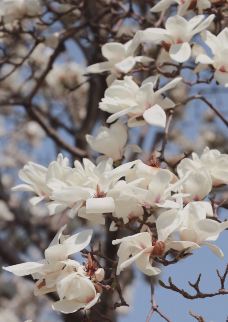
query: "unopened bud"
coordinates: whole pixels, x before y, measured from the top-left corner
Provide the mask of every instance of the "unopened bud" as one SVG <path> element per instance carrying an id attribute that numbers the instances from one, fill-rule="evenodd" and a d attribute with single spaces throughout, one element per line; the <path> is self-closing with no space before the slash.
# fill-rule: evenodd
<path id="1" fill-rule="evenodd" d="M 95 277 L 98 282 L 100 282 L 104 279 L 105 273 L 105 272 L 103 268 L 98 268 L 95 273 Z"/>

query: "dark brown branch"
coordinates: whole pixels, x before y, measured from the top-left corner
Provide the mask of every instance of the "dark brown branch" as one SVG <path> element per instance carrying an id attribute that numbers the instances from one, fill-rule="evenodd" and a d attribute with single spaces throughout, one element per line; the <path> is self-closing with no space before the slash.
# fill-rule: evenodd
<path id="1" fill-rule="evenodd" d="M 159 284 L 163 287 L 167 289 L 171 290 L 180 294 L 184 297 L 191 300 L 195 299 L 204 298 L 209 298 L 214 297 L 220 295 L 228 295 L 228 289 L 225 289 L 225 282 L 228 272 L 228 264 L 223 275 L 220 274 L 218 270 L 217 269 L 217 274 L 219 278 L 220 282 L 220 288 L 214 292 L 210 293 L 205 293 L 200 290 L 200 286 L 201 274 L 197 277 L 197 279 L 194 283 L 188 282 L 190 286 L 194 289 L 195 293 L 193 295 L 183 289 L 181 289 L 173 283 L 172 279 L 170 276 L 166 285 L 163 281 L 159 280 Z"/>

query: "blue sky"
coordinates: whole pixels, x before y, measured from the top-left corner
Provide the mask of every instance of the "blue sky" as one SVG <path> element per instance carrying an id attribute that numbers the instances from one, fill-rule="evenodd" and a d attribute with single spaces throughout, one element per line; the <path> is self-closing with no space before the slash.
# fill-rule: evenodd
<path id="1" fill-rule="evenodd" d="M 216 273 L 216 269 L 223 271 L 228 261 L 228 233 L 226 230 L 220 237 L 216 244 L 221 247 L 225 255 L 223 259 L 218 258 L 208 249 L 204 247 L 194 252 L 193 256 L 187 258 L 176 264 L 164 268 L 160 277 L 165 283 L 170 275 L 177 286 L 190 291 L 190 287 L 188 287 L 188 281 L 194 282 L 200 272 L 202 274 L 201 287 L 202 291 L 208 292 L 212 292 L 218 289 L 219 283 Z M 188 314 L 189 310 L 202 315 L 207 322 L 225 322 L 228 315 L 228 299 L 227 295 L 214 297 L 210 299 L 188 300 L 176 293 L 157 286 L 155 289 L 155 297 L 161 311 L 169 318 L 171 322 L 192 322 L 197 321 Z M 137 278 L 132 290 L 134 297 L 132 308 L 126 316 L 121 316 L 118 322 L 144 322 L 150 309 L 150 286 L 146 283 L 141 274 L 137 274 Z M 151 322 L 163 322 L 165 321 L 156 314 L 151 318 Z"/>

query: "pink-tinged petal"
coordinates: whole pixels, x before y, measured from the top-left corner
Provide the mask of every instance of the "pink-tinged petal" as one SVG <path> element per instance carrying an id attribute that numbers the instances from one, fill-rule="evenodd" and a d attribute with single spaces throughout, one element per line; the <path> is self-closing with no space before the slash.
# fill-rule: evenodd
<path id="1" fill-rule="evenodd" d="M 143 114 L 143 117 L 144 119 L 148 124 L 157 126 L 165 128 L 166 124 L 166 115 L 164 111 L 159 105 L 155 104 L 155 105 L 146 110 Z"/>
<path id="2" fill-rule="evenodd" d="M 188 60 L 191 56 L 191 48 L 189 44 L 190 43 L 185 42 L 183 43 L 175 44 L 171 45 L 169 52 L 171 58 L 176 61 L 182 63 Z"/>
<path id="3" fill-rule="evenodd" d="M 109 197 L 105 197 L 103 198 L 93 198 L 87 199 L 86 204 L 86 212 L 89 213 L 112 213 L 115 209 L 115 204 L 113 198 Z"/>
<path id="4" fill-rule="evenodd" d="M 100 297 L 100 293 L 97 293 L 95 297 L 83 308 L 86 310 L 88 310 L 89 309 L 97 303 Z"/>
<path id="5" fill-rule="evenodd" d="M 24 276 L 28 275 L 33 274 L 40 271 L 43 268 L 44 264 L 35 262 L 26 262 L 28 263 L 23 263 L 6 267 L 3 267 L 3 269 L 14 274 L 18 276 Z"/>

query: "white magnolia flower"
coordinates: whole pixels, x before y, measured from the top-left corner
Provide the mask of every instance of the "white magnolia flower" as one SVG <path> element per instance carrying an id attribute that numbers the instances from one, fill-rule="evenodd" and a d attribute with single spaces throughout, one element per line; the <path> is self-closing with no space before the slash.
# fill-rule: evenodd
<path id="1" fill-rule="evenodd" d="M 178 6 L 177 14 L 183 16 L 181 15 L 185 15 L 187 11 L 194 9 L 198 9 L 199 14 L 200 13 L 204 12 L 202 11 L 211 7 L 211 1 L 207 0 L 159 0 L 158 3 L 151 8 L 151 12 L 165 12 L 171 5 L 175 4 L 179 5 Z"/>
<path id="2" fill-rule="evenodd" d="M 12 191 L 25 191 L 37 193 L 38 197 L 34 197 L 29 200 L 34 205 L 45 199 L 49 198 L 51 193 L 51 189 L 47 185 L 47 181 L 53 178 L 59 179 L 63 179 L 71 170 L 68 165 L 69 161 L 67 158 L 63 158 L 62 154 L 59 154 L 56 161 L 51 162 L 48 168 L 32 162 L 28 162 L 23 169 L 19 171 L 19 178 L 26 183 L 24 184 L 20 184 L 14 187 Z"/>
<path id="3" fill-rule="evenodd" d="M 157 239 L 153 237 L 151 233 L 147 232 L 138 233 L 138 234 L 120 239 L 112 241 L 113 245 L 121 244 L 117 253 L 119 259 L 117 269 L 117 276 L 123 270 L 135 262 L 137 268 L 147 275 L 151 276 L 156 275 L 160 273 L 160 269 L 151 265 L 152 257 L 158 257 L 163 255 L 165 251 L 169 249 L 169 237 L 180 225 L 180 219 L 179 215 L 176 211 L 169 214 L 164 214 L 163 216 L 159 216 L 156 222 L 157 234 Z"/>
<path id="4" fill-rule="evenodd" d="M 156 172 L 151 178 L 151 181 L 148 186 L 148 190 L 145 190 L 145 194 L 143 198 L 144 202 L 144 204 L 148 209 L 148 207 L 175 208 L 179 208 L 179 203 L 175 200 L 178 198 L 179 194 L 177 194 L 173 195 L 172 192 L 176 192 L 179 187 L 186 181 L 186 177 L 183 178 L 183 180 L 179 180 L 176 182 L 172 184 L 171 182 L 172 182 L 173 177 L 172 173 L 168 171 L 164 171 L 163 169 L 158 169 L 161 170 Z"/>
<path id="5" fill-rule="evenodd" d="M 223 184 L 228 184 L 228 172 L 227 168 L 228 160 L 228 154 L 222 154 L 217 150 L 211 150 L 208 148 L 206 148 L 200 157 L 195 153 L 192 154 L 192 159 L 186 158 L 181 161 L 177 167 L 177 172 L 180 177 L 182 177 L 187 173 L 189 173 L 189 177 L 183 185 L 184 192 L 190 194 L 189 199 L 194 200 L 200 200 L 204 198 L 211 190 L 213 186 L 217 186 Z"/>
<path id="6" fill-rule="evenodd" d="M 179 212 L 181 223 L 178 228 L 178 230 L 180 241 L 171 241 L 169 247 L 180 251 L 187 248 L 191 249 L 195 249 L 200 247 L 204 245 L 208 247 L 218 256 L 223 257 L 222 251 L 215 245 L 210 242 L 216 241 L 222 231 L 228 227 L 228 221 L 220 223 L 215 220 L 207 218 L 206 216 L 213 217 L 213 210 L 211 205 L 209 202 L 201 201 L 196 202 L 191 202 L 188 204 L 181 210 Z"/>
<path id="7" fill-rule="evenodd" d="M 29 121 L 25 126 L 24 131 L 25 129 L 25 133 L 28 137 L 30 142 L 34 145 L 38 145 L 45 137 L 46 136 L 44 131 L 38 123 L 34 121 Z"/>
<path id="8" fill-rule="evenodd" d="M 96 151 L 103 154 L 108 157 L 112 158 L 113 160 L 114 161 L 121 160 L 123 157 L 126 143 L 128 138 L 127 127 L 123 124 L 120 122 L 116 122 L 109 127 L 111 128 L 103 127 L 105 126 L 100 127 L 96 137 L 95 137 L 91 135 L 86 135 L 86 139 L 91 148 Z"/>
<path id="9" fill-rule="evenodd" d="M 117 42 L 113 42 L 107 43 L 102 46 L 102 54 L 107 60 L 107 62 L 103 62 L 94 64 L 95 65 L 88 66 L 87 71 L 90 73 L 100 73 L 106 71 L 110 71 L 111 75 L 107 80 L 109 85 L 118 75 L 123 74 L 130 72 L 137 62 L 142 63 L 148 63 L 152 61 L 152 59 L 144 56 L 134 56 L 135 52 L 140 44 L 137 32 L 133 39 L 124 44 L 119 43 Z"/>
<path id="10" fill-rule="evenodd" d="M 140 179 L 140 181 L 138 184 L 138 186 L 144 189 L 148 189 L 148 187 L 150 183 L 154 178 L 154 177 L 158 172 L 168 174 L 166 175 L 171 177 L 170 182 L 173 183 L 177 180 L 177 178 L 171 171 L 157 167 L 148 165 L 143 162 L 140 160 L 136 160 L 135 164 L 132 168 L 127 171 L 126 176 L 126 182 L 131 182 Z"/>
<path id="11" fill-rule="evenodd" d="M 160 273 L 160 269 L 151 265 L 151 256 L 154 248 L 151 234 L 147 232 L 138 233 L 138 234 L 120 239 L 115 240 L 111 243 L 114 245 L 120 244 L 117 254 L 119 258 L 117 269 L 117 276 L 123 270 L 135 262 L 137 268 L 147 275 L 151 276 L 156 275 Z"/>
<path id="12" fill-rule="evenodd" d="M 115 205 L 115 209 L 112 214 L 115 218 L 121 218 L 125 224 L 129 222 L 129 220 L 136 218 L 142 218 L 143 214 L 143 209 L 141 199 L 141 190 L 142 189 L 138 188 L 139 180 L 136 180 L 127 184 L 125 180 L 119 180 L 115 185 L 108 193 L 107 195 L 113 198 Z M 114 222 L 110 229 L 114 230 L 115 227 Z"/>
<path id="13" fill-rule="evenodd" d="M 69 62 L 65 62 L 61 64 L 55 64 L 52 69 L 48 74 L 46 79 L 47 83 L 55 95 L 55 96 L 60 97 L 67 94 L 70 91 L 72 91 L 79 86 L 84 88 L 84 90 L 87 90 L 89 84 L 85 84 L 86 79 L 87 78 L 82 75 L 86 72 L 85 71 L 82 66 L 81 66 L 74 62 L 70 61 Z"/>
<path id="14" fill-rule="evenodd" d="M 3 16 L 5 21 L 8 22 L 12 22 L 16 19 L 21 19 L 25 17 L 32 17 L 40 15 L 42 12 L 42 8 L 41 1 L 39 0 L 3 0 L 1 3 L 0 16 Z"/>
<path id="15" fill-rule="evenodd" d="M 60 300 L 54 303 L 52 306 L 54 310 L 59 311 L 66 314 L 75 312 L 81 309 L 87 310 L 96 304 L 101 294 L 97 292 L 93 283 L 88 277 L 81 274 L 77 272 L 73 272 L 64 276 L 60 276 L 56 284 L 57 292 L 60 298 Z"/>
<path id="16" fill-rule="evenodd" d="M 165 127 L 166 121 L 166 116 L 164 109 L 172 108 L 175 106 L 174 102 L 167 98 L 162 97 L 164 92 L 173 88 L 181 81 L 180 76 L 154 92 L 155 80 L 153 77 L 145 80 L 140 87 L 136 84 L 130 76 L 125 76 L 123 80 L 115 80 L 111 86 L 105 91 L 105 96 L 99 105 L 99 108 L 112 114 L 114 114 L 107 119 L 108 124 L 125 115 L 128 115 L 128 126 L 133 127 L 143 125 L 146 123 L 158 126 Z"/>
<path id="17" fill-rule="evenodd" d="M 182 63 L 188 60 L 191 56 L 191 48 L 190 44 L 189 44 L 194 36 L 207 28 L 211 23 L 214 18 L 214 15 L 210 15 L 205 19 L 204 15 L 193 16 L 189 21 L 179 15 L 168 18 L 165 24 L 166 29 L 158 28 L 149 28 L 143 31 L 139 31 L 141 37 L 141 41 L 145 42 L 149 42 L 162 45 L 169 53 L 170 57 L 177 62 Z"/>
<path id="18" fill-rule="evenodd" d="M 225 28 L 216 36 L 211 33 L 212 32 L 206 31 L 203 34 L 203 38 L 205 42 L 207 45 L 211 50 L 212 55 L 210 56 L 207 54 L 201 54 L 196 58 L 196 62 L 199 63 L 208 65 L 212 65 L 215 69 L 214 76 L 217 82 L 225 86 L 226 87 L 228 87 L 228 64 L 227 60 L 228 50 L 228 28 Z"/>
<path id="19" fill-rule="evenodd" d="M 0 220 L 12 221 L 14 219 L 14 215 L 10 210 L 6 203 L 2 200 L 0 200 Z"/>
<path id="20" fill-rule="evenodd" d="M 92 235 L 92 230 L 86 230 L 69 237 L 62 235 L 65 225 L 59 231 L 49 246 L 45 251 L 45 259 L 40 262 L 29 262 L 6 267 L 4 269 L 18 276 L 32 275 L 36 281 L 34 293 L 36 295 L 47 294 L 47 293 L 56 291 L 61 299 L 53 305 L 56 310 L 61 310 L 62 312 L 66 312 L 70 310 L 73 312 L 81 308 L 91 304 L 94 299 L 91 295 L 91 285 L 86 290 L 86 285 L 90 282 L 83 267 L 76 261 L 67 258 L 69 256 L 79 252 L 89 245 Z M 71 291 L 66 289 L 67 277 L 70 276 L 72 286 L 73 285 L 77 284 L 76 290 L 81 294 L 81 297 L 74 294 L 73 299 Z M 79 301 L 84 297 L 84 303 Z M 75 277 L 74 282 L 71 278 Z M 81 303 L 81 307 L 79 307 L 79 302 Z M 68 301 L 72 299 L 73 301 Z"/>
<path id="21" fill-rule="evenodd" d="M 184 158 L 178 165 L 177 168 L 177 172 L 180 179 L 187 175 L 188 174 L 189 175 L 187 180 L 183 183 L 182 187 L 182 191 L 187 194 L 186 199 L 186 201 L 196 200 L 201 200 L 205 198 L 210 192 L 212 188 L 212 180 L 210 175 L 206 169 L 203 165 L 188 158 Z"/>
<path id="22" fill-rule="evenodd" d="M 52 180 L 47 184 L 52 190 L 51 198 L 53 201 L 48 205 L 50 213 L 50 215 L 67 208 L 71 208 L 70 215 L 72 218 L 77 212 L 80 217 L 85 218 L 95 223 L 104 224 L 105 220 L 103 214 L 108 213 L 112 213 L 115 209 L 115 203 L 112 197 L 108 197 L 107 193 L 116 183 L 121 177 L 125 176 L 126 172 L 133 166 L 134 162 L 130 162 L 113 169 L 111 159 L 101 161 L 97 166 L 87 159 L 83 159 L 83 167 L 79 161 L 75 161 L 73 171 L 67 181 L 56 180 Z"/>
<path id="23" fill-rule="evenodd" d="M 200 157 L 195 153 L 192 154 L 192 158 L 195 163 L 195 164 L 199 164 L 201 167 L 201 165 L 207 170 L 211 177 L 213 186 L 217 186 L 223 184 L 228 184 L 228 156 L 227 154 L 223 154 L 219 151 L 215 149 L 210 150 L 208 147 L 206 147 Z"/>

